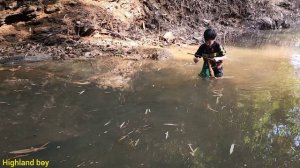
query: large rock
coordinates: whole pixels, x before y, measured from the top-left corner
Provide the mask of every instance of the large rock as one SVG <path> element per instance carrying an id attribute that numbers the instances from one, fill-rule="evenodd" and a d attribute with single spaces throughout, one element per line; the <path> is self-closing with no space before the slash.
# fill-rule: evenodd
<path id="1" fill-rule="evenodd" d="M 278 19 L 274 20 L 275 24 L 274 22 L 275 29 L 286 29 L 290 28 L 290 24 L 287 20 L 283 19 Z"/>
<path id="2" fill-rule="evenodd" d="M 34 11 L 33 13 L 30 13 L 26 14 L 22 13 L 10 15 L 6 17 L 5 16 L 4 22 L 7 24 L 11 24 L 23 21 L 26 22 L 32 20 L 34 17 L 35 19 L 37 15 Z M 1 21 L 3 19 L 0 19 L 0 23 Z M 1 22 L 0 24 L 1 26 Z"/>
<path id="3" fill-rule="evenodd" d="M 263 17 L 261 18 L 260 18 L 258 22 L 259 26 L 259 29 L 262 30 L 269 30 L 274 28 L 274 24 L 272 19 L 269 17 Z"/>
<path id="4" fill-rule="evenodd" d="M 287 29 L 290 28 L 291 24 L 290 26 L 290 22 L 289 24 L 285 19 L 281 24 L 281 26 L 283 29 Z"/>
<path id="5" fill-rule="evenodd" d="M 0 13 L 0 26 L 2 26 L 4 24 L 11 24 L 21 22 L 25 22 L 29 21 L 34 18 L 36 18 L 37 14 L 37 7 L 33 5 L 25 5 L 23 6 L 16 8 L 18 9 L 11 10 L 11 8 L 6 9 L 8 10 L 2 11 Z"/>

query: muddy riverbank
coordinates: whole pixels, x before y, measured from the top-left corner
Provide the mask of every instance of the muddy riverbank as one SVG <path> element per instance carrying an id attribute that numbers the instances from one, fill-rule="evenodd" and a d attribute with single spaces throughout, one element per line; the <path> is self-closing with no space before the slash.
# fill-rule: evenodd
<path id="1" fill-rule="evenodd" d="M 106 56 L 127 55 L 132 53 L 131 48 L 138 49 L 142 47 L 162 47 L 177 44 L 197 45 L 202 42 L 202 33 L 208 27 L 213 27 L 219 32 L 218 40 L 225 44 L 232 45 L 241 37 L 245 36 L 245 33 L 256 34 L 258 30 L 282 30 L 294 27 L 299 23 L 299 2 L 294 0 L 259 1 L 255 0 L 251 0 L 243 1 L 239 0 L 229 1 L 184 1 L 180 0 L 172 1 L 167 0 L 159 1 L 154 0 L 148 1 L 140 1 L 136 0 L 132 1 L 123 0 L 110 2 L 99 0 L 86 0 L 88 1 L 77 0 L 23 1 L 10 0 L 8 1 L 0 1 L 0 38 L 1 46 L 0 57 L 13 56 L 29 56 L 43 54 L 50 56 L 55 60 L 84 57 L 93 58 L 93 57 Z M 6 62 L 7 59 L 2 59 L 1 63 Z"/>

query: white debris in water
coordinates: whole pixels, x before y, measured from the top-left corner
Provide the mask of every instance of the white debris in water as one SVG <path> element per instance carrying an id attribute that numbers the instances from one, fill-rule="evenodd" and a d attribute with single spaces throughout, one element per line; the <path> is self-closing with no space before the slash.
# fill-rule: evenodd
<path id="1" fill-rule="evenodd" d="M 72 83 L 80 85 L 87 85 L 91 83 L 87 81 L 86 82 L 82 82 L 76 81 Z"/>
<path id="2" fill-rule="evenodd" d="M 163 124 L 166 126 L 178 126 L 180 124 L 167 123 Z"/>
<path id="3" fill-rule="evenodd" d="M 219 90 L 213 90 L 212 93 L 213 91 L 213 96 L 216 97 L 217 97 L 216 100 L 216 104 L 219 104 L 219 100 L 223 95 L 223 93 L 222 93 L 224 89 L 223 88 Z"/>
<path id="4" fill-rule="evenodd" d="M 79 95 L 83 94 L 85 91 L 84 89 L 83 91 L 79 92 Z"/>
<path id="5" fill-rule="evenodd" d="M 169 132 L 167 131 L 165 134 L 166 140 L 167 140 L 169 136 Z"/>
<path id="6" fill-rule="evenodd" d="M 75 167 L 80 167 L 86 164 L 85 163 L 85 162 L 83 162 L 79 164 Z"/>
<path id="7" fill-rule="evenodd" d="M 296 41 L 294 46 L 296 47 L 300 47 L 300 39 L 298 39 L 297 42 Z"/>
<path id="8" fill-rule="evenodd" d="M 232 144 L 230 148 L 230 156 L 232 154 L 235 146 L 235 144 Z"/>
<path id="9" fill-rule="evenodd" d="M 295 152 L 296 152 L 295 148 L 291 147 L 291 149 Z"/>
<path id="10" fill-rule="evenodd" d="M 121 141 L 128 137 L 128 135 L 124 135 L 126 136 L 123 136 L 118 140 Z"/>
<path id="11" fill-rule="evenodd" d="M 217 110 L 210 108 L 212 107 L 208 104 L 207 103 L 207 108 L 212 111 L 215 112 L 219 112 Z"/>
<path id="12" fill-rule="evenodd" d="M 300 67 L 300 54 L 293 54 L 291 58 L 291 63 L 294 67 L 296 69 L 295 72 L 299 74 L 296 74 L 300 76 L 300 71 L 299 73 Z"/>
<path id="13" fill-rule="evenodd" d="M 135 145 L 133 146 L 137 146 L 140 140 L 141 139 L 137 139 L 135 142 Z"/>
<path id="14" fill-rule="evenodd" d="M 125 124 L 125 122 L 123 122 L 120 126 L 121 130 Z"/>
<path id="15" fill-rule="evenodd" d="M 195 156 L 195 154 L 198 149 L 198 147 L 194 149 L 192 148 L 192 144 L 188 144 L 189 147 L 191 151 L 190 154 L 193 156 Z"/>
<path id="16" fill-rule="evenodd" d="M 135 131 L 131 131 L 126 135 L 122 136 L 119 140 L 120 141 L 124 140 L 125 138 L 130 137 L 128 136 L 134 132 Z"/>
<path id="17" fill-rule="evenodd" d="M 146 115 L 149 113 L 151 113 L 151 110 L 150 109 L 146 109 L 145 114 Z"/>
<path id="18" fill-rule="evenodd" d="M 216 102 L 216 104 L 219 104 L 219 98 L 221 97 L 217 97 Z"/>
<path id="19" fill-rule="evenodd" d="M 111 120 L 106 123 L 103 125 L 105 126 L 109 125 L 111 122 Z"/>

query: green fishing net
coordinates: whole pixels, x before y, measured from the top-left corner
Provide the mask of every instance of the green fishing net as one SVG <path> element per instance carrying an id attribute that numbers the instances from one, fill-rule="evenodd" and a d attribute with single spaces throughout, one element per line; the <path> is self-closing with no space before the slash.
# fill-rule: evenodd
<path id="1" fill-rule="evenodd" d="M 206 60 L 203 64 L 202 70 L 201 71 L 199 75 L 200 77 L 205 78 L 209 78 L 210 76 L 210 74 L 209 65 L 207 61 Z"/>

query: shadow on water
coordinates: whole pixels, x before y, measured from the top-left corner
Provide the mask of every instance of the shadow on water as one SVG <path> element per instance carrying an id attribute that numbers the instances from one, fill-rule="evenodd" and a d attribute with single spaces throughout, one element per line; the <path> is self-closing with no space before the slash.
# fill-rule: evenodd
<path id="1" fill-rule="evenodd" d="M 132 90 L 121 91 L 112 89 L 101 89 L 93 84 L 85 85 L 77 85 L 71 82 L 74 79 L 85 79 L 93 73 L 88 64 L 83 63 L 68 64 L 61 66 L 47 66 L 47 62 L 37 66 L 24 65 L 19 71 L 0 71 L 0 131 L 1 135 L 0 152 L 0 158 L 10 158 L 7 152 L 50 142 L 47 149 L 23 158 L 24 160 L 34 158 L 49 160 L 51 167 L 171 167 L 274 167 L 300 167 L 300 136 L 299 132 L 300 124 L 299 114 L 300 96 L 299 81 L 295 76 L 295 69 L 290 62 L 289 52 L 284 48 L 274 48 L 252 49 L 232 48 L 228 50 L 231 57 L 225 64 L 225 75 L 234 77 L 215 80 L 204 80 L 197 77 L 200 67 L 185 60 L 172 60 L 168 62 L 152 62 L 135 76 L 132 86 Z"/>

